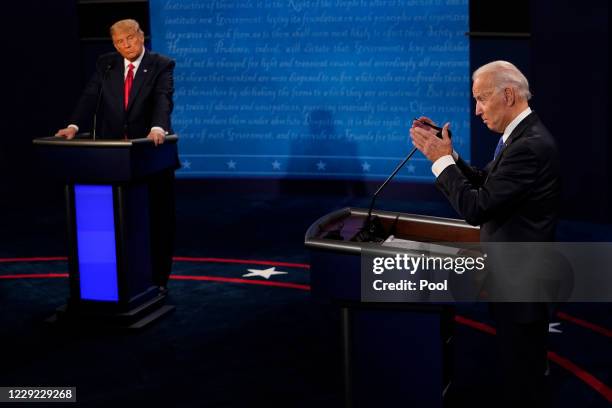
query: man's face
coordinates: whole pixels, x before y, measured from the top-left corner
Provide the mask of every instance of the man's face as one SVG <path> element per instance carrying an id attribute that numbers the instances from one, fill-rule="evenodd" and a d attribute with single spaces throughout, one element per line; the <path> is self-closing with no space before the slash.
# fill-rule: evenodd
<path id="1" fill-rule="evenodd" d="M 496 88 L 494 85 L 490 74 L 483 74 L 476 78 L 472 88 L 473 96 L 476 102 L 475 114 L 480 117 L 488 128 L 493 131 L 502 134 L 509 123 L 508 117 L 510 112 L 505 95 L 505 90 Z"/>
<path id="2" fill-rule="evenodd" d="M 130 29 L 126 31 L 116 31 L 112 36 L 113 43 L 116 49 L 124 58 L 133 62 L 139 57 L 143 50 L 144 44 L 144 35 L 136 30 Z"/>

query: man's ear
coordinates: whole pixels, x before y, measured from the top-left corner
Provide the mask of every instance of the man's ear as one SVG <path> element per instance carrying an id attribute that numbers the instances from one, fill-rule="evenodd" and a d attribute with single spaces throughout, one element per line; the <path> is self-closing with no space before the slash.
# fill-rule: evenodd
<path id="1" fill-rule="evenodd" d="M 514 89 L 509 87 L 504 89 L 504 98 L 507 105 L 508 106 L 513 106 L 515 102 L 515 98 Z"/>

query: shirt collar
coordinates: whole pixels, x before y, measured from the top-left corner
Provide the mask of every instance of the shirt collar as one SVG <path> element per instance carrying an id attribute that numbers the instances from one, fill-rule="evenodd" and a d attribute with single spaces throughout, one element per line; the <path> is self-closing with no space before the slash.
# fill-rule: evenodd
<path id="1" fill-rule="evenodd" d="M 134 61 L 128 61 L 130 60 L 124 58 L 124 72 L 127 72 L 129 64 L 133 64 L 134 66 L 134 70 L 135 72 L 138 68 L 142 60 L 145 53 L 145 49 L 143 46 L 143 50 L 139 57 Z"/>
<path id="2" fill-rule="evenodd" d="M 531 112 L 531 111 L 530 107 L 528 107 L 524 110 L 511 121 L 506 128 L 502 136 L 503 140 L 503 143 L 506 143 L 508 138 L 510 135 L 522 120 L 526 118 Z"/>

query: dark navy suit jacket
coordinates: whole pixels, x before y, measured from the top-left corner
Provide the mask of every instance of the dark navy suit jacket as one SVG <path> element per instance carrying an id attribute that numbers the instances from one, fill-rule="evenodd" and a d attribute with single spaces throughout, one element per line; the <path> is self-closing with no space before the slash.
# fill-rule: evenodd
<path id="1" fill-rule="evenodd" d="M 471 167 L 461 159 L 456 165 L 448 166 L 437 178 L 436 185 L 446 196 L 454 208 L 469 224 L 481 226 L 480 234 L 481 242 L 554 242 L 561 191 L 559 156 L 555 141 L 536 114 L 532 111 L 511 133 L 502 152 L 482 170 Z M 494 308 L 496 313 L 517 322 L 528 322 L 545 318 L 548 310 L 544 303 L 498 303 Z"/>
<path id="2" fill-rule="evenodd" d="M 491 162 L 482 170 L 471 167 L 460 158 L 456 166 L 448 166 L 437 178 L 436 185 L 446 196 L 454 208 L 469 224 L 481 226 L 481 242 L 548 242 L 554 240 L 560 197 L 560 165 L 559 156 L 555 141 L 536 114 L 532 112 L 516 127 L 507 140 L 506 146 L 495 160 Z"/>
<path id="3" fill-rule="evenodd" d="M 97 137 L 107 139 L 122 138 L 126 135 L 130 138 L 143 138 L 149 134 L 151 127 L 158 126 L 168 132 L 172 132 L 170 116 L 173 108 L 173 102 L 172 98 L 174 90 L 173 73 L 175 62 L 167 57 L 146 50 L 134 78 L 129 100 L 127 112 L 124 108 L 124 60 L 122 56 L 115 52 L 102 55 L 98 59 L 95 73 L 85 89 L 71 117 L 70 122 L 78 126 L 81 131 L 92 127 L 92 120 L 96 106 L 99 92 L 102 86 L 102 97 L 97 117 Z"/>

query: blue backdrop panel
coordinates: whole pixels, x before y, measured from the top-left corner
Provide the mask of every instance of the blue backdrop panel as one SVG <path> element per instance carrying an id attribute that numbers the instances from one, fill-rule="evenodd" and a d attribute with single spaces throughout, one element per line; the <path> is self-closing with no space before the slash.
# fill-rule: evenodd
<path id="1" fill-rule="evenodd" d="M 456 148 L 463 157 L 469 160 L 470 93 L 468 32 L 468 1 L 412 0 L 316 0 L 266 1 L 261 0 L 203 1 L 151 0 L 152 49 L 177 59 L 174 128 L 181 137 L 182 176 L 207 177 L 253 176 L 358 179 L 387 176 L 412 147 L 407 135 L 412 118 L 426 114 L 438 122 L 451 122 Z M 406 179 L 433 181 L 429 162 L 419 153 L 399 176 Z"/>
<path id="2" fill-rule="evenodd" d="M 78 262 L 81 299 L 99 301 L 118 301 L 117 272 L 113 196 L 112 186 L 100 185 L 74 185 L 76 219 Z"/>

